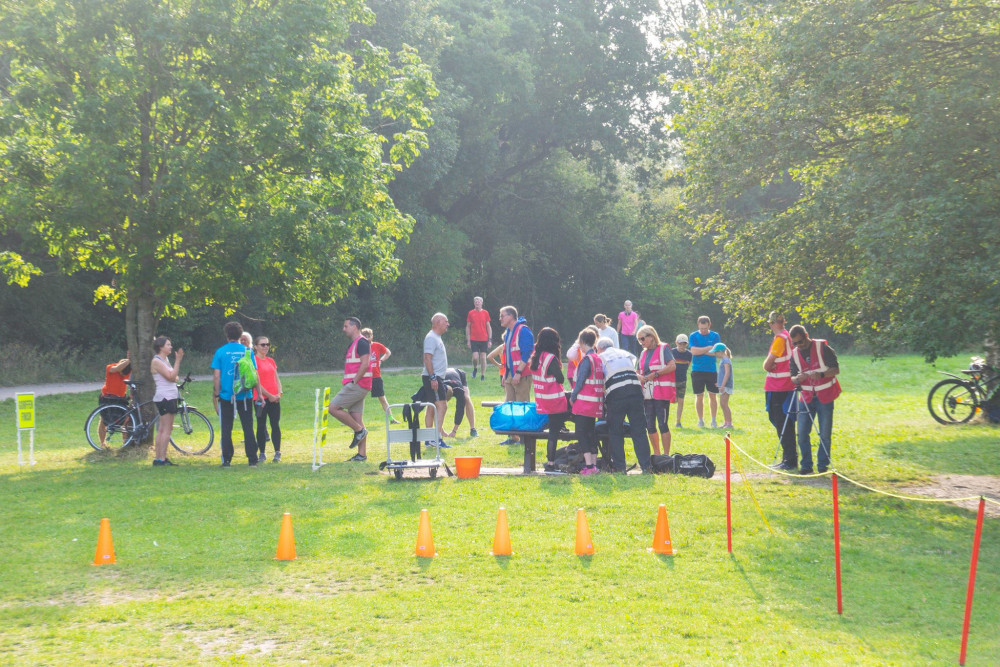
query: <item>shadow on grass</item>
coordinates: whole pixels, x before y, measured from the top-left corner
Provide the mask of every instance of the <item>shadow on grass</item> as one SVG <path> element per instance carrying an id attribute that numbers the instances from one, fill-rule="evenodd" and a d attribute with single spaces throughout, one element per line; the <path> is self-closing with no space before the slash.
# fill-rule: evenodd
<path id="1" fill-rule="evenodd" d="M 735 568 L 742 578 L 747 587 L 758 602 L 763 602 L 765 598 L 747 576 L 746 571 L 735 554 L 729 552 L 729 557 Z"/>
<path id="2" fill-rule="evenodd" d="M 926 432 L 926 437 L 917 437 L 912 440 L 901 440 L 873 443 L 873 448 L 887 459 L 901 459 L 920 466 L 936 474 L 1000 475 L 1000 459 L 998 455 L 997 442 L 1000 437 L 1000 427 L 985 423 L 935 427 Z"/>
<path id="3" fill-rule="evenodd" d="M 730 555 L 733 565 L 754 597 L 760 602 L 783 601 L 781 612 L 791 623 L 805 615 L 815 618 L 818 625 L 833 632 L 849 632 L 867 646 L 879 646 L 891 635 L 898 641 L 910 641 L 914 635 L 934 635 L 938 628 L 951 626 L 959 629 L 975 519 L 975 513 L 949 505 L 914 503 L 885 497 L 842 484 L 840 505 L 842 574 L 845 616 L 837 616 L 834 574 L 834 551 L 831 507 L 821 505 L 808 508 L 791 505 L 769 511 L 770 519 L 783 535 L 774 538 L 761 531 L 734 530 L 734 548 L 740 555 Z M 1000 535 L 995 531 L 988 537 L 984 530 L 977 588 L 989 597 L 973 612 L 980 626 L 1000 623 L 1000 605 L 996 604 L 1000 575 Z M 880 618 L 877 628 L 859 620 Z"/>

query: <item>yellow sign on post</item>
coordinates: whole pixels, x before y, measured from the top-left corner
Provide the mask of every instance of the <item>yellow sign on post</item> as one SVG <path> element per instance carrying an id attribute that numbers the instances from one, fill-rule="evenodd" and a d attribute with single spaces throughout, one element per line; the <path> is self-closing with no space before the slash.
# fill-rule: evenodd
<path id="1" fill-rule="evenodd" d="M 35 414 L 35 398 L 34 394 L 27 393 L 23 394 L 18 393 L 16 397 L 17 440 L 18 452 L 18 465 L 24 465 L 24 461 L 22 451 L 22 431 L 28 431 L 29 447 L 29 454 L 28 463 L 34 466 L 36 462 L 33 454 L 34 444 Z"/>
<path id="2" fill-rule="evenodd" d="M 329 407 L 331 388 L 325 387 L 323 395 L 323 410 L 321 416 L 320 447 L 325 446 L 327 435 L 329 412 Z"/>
<path id="3" fill-rule="evenodd" d="M 16 394 L 18 430 L 35 429 L 35 395 L 30 394 Z"/>

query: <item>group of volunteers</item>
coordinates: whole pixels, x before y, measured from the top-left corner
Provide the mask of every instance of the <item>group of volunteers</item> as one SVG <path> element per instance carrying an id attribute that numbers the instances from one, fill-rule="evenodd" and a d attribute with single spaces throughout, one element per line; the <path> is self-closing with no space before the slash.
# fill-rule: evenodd
<path id="1" fill-rule="evenodd" d="M 554 469 L 560 432 L 571 422 L 585 460 L 581 475 L 597 474 L 598 428 L 607 428 L 611 470 L 625 472 L 625 435 L 631 438 L 639 467 L 651 471 L 651 456 L 671 453 L 670 404 L 676 403 L 675 427 L 680 427 L 689 369 L 699 427 L 705 428 L 703 397 L 709 395 L 711 428 L 718 428 L 717 411 L 721 404 L 725 429 L 734 428 L 729 400 L 734 391 L 732 354 L 704 314 L 697 319 L 697 330 L 676 336 L 673 348 L 625 301 L 614 328 L 610 317 L 598 312 L 564 352 L 560 332 L 545 326 L 536 335 L 514 306 L 506 305 L 497 312 L 502 333 L 499 345 L 492 349 L 493 333 L 490 315 L 477 295 L 466 319 L 466 343 L 473 355 L 473 378 L 485 379 L 488 360 L 498 368 L 505 401 L 531 402 L 532 391 L 537 412 L 548 415 L 547 468 Z M 821 473 L 829 469 L 834 401 L 840 393 L 837 353 L 825 340 L 811 338 L 801 324 L 786 330 L 783 315 L 773 311 L 767 319 L 774 336 L 764 363 L 766 411 L 781 443 L 782 459 L 775 469 L 813 473 L 810 433 L 818 421 L 819 443 L 816 466 Z M 232 433 L 236 416 L 240 419 L 249 466 L 266 461 L 265 445 L 269 439 L 274 446 L 273 463 L 281 460 L 280 404 L 282 389 L 266 335 L 253 340 L 238 322 L 229 322 L 223 327 L 227 342 L 213 355 L 213 406 L 220 418 L 222 466 L 230 467 L 234 451 Z M 369 394 L 380 400 L 383 414 L 394 424 L 381 379 L 381 363 L 392 354 L 356 316 L 345 319 L 342 330 L 348 340 L 341 388 L 329 402 L 328 413 L 354 432 L 349 448 L 358 450 L 348 461 L 366 462 L 368 431 L 364 423 L 364 403 Z M 424 416 L 427 428 L 435 427 L 438 439 L 424 444 L 448 448 L 445 438 L 454 438 L 464 416 L 468 418 L 471 438 L 478 435 L 466 372 L 449 366 L 443 336 L 451 325 L 446 314 L 435 312 L 424 340 L 421 385 L 411 400 L 435 404 Z M 172 465 L 166 455 L 178 397 L 177 380 L 184 350 L 178 348 L 172 365 L 168 359 L 173 350 L 171 341 L 162 335 L 154 340 L 151 367 L 156 389 L 154 400 L 160 415 L 153 465 Z M 128 358 L 108 365 L 101 401 L 126 403 L 124 381 L 131 367 Z M 258 380 L 251 389 L 239 384 L 240 364 L 252 364 Z M 450 398 L 456 398 L 454 428 L 446 433 L 444 423 Z M 518 443 L 513 436 L 500 444 Z"/>

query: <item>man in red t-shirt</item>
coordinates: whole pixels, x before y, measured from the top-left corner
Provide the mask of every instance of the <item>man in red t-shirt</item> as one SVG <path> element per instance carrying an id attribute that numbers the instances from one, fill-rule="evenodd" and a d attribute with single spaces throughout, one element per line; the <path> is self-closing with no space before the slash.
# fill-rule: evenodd
<path id="1" fill-rule="evenodd" d="M 383 381 L 381 377 L 381 361 L 388 359 L 391 355 L 391 351 L 381 343 L 373 341 L 373 330 L 369 328 L 363 328 L 361 334 L 371 342 L 371 349 L 370 356 L 372 367 L 372 373 L 373 377 L 371 395 L 374 398 L 378 398 L 382 407 L 384 412 L 389 412 L 390 421 L 394 424 L 401 423 L 393 416 L 389 410 L 389 405 L 385 395 Z"/>
<path id="2" fill-rule="evenodd" d="M 474 299 L 474 309 L 469 311 L 467 318 L 466 332 L 467 346 L 472 350 L 473 371 L 472 378 L 476 377 L 478 370 L 481 380 L 485 380 L 486 358 L 492 339 L 492 331 L 489 312 L 483 308 L 483 298 L 477 295 Z"/>

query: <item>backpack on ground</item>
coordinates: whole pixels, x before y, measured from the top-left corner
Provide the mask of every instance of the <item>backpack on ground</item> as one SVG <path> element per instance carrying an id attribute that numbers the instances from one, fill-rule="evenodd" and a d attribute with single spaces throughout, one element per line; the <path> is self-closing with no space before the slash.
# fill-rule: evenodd
<path id="1" fill-rule="evenodd" d="M 651 466 L 654 473 L 673 473 L 675 464 L 674 460 L 674 456 L 668 455 L 659 455 L 655 454 L 651 456 Z"/>
<path id="2" fill-rule="evenodd" d="M 234 398 L 238 395 L 250 390 L 257 386 L 259 381 L 251 350 L 247 349 L 243 357 L 239 358 L 236 364 L 234 372 L 233 390 Z"/>
<path id="3" fill-rule="evenodd" d="M 683 455 L 679 454 L 674 456 L 674 468 L 673 472 L 686 475 L 710 478 L 714 475 L 715 469 L 715 465 L 708 456 L 700 454 L 693 454 Z"/>

